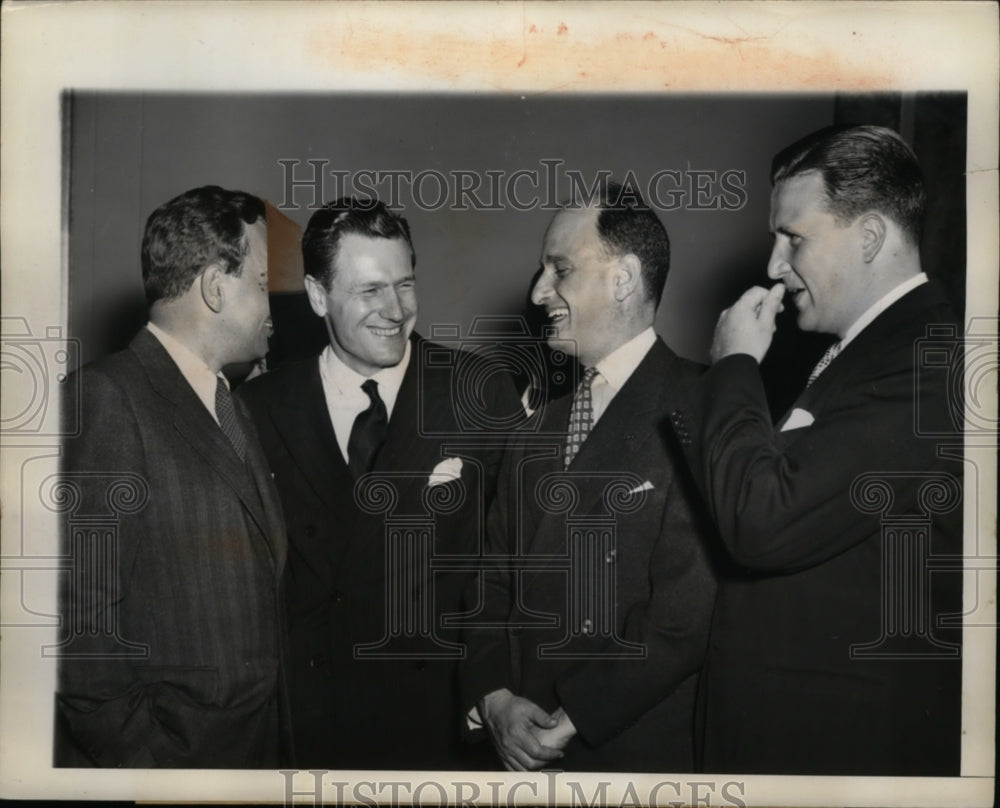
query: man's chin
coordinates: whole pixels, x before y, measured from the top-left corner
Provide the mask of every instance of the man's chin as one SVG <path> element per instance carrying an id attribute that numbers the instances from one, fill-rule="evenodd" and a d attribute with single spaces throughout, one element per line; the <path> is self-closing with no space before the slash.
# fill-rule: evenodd
<path id="1" fill-rule="evenodd" d="M 398 365 L 402 360 L 405 354 L 406 341 L 404 339 L 399 345 L 381 345 L 373 353 L 372 357 L 373 363 L 381 368 L 389 368 Z"/>

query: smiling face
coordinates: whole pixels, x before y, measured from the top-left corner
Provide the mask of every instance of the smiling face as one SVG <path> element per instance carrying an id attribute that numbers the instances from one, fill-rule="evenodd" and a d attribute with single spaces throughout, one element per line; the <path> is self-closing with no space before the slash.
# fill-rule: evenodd
<path id="1" fill-rule="evenodd" d="M 541 272 L 532 290 L 531 301 L 546 310 L 553 332 L 548 344 L 573 354 L 584 366 L 593 366 L 626 340 L 621 338 L 621 325 L 616 316 L 615 283 L 617 260 L 607 252 L 598 234 L 596 225 L 599 212 L 596 208 L 573 208 L 558 212 L 546 232 L 541 259 Z"/>
<path id="2" fill-rule="evenodd" d="M 268 349 L 268 338 L 273 329 L 269 309 L 268 285 L 267 244 L 266 226 L 262 219 L 254 223 L 245 226 L 248 250 L 242 264 L 240 274 L 226 274 L 222 276 L 225 304 L 222 311 L 226 321 L 226 341 L 229 349 L 225 361 L 234 363 L 255 361 L 265 355 Z"/>
<path id="3" fill-rule="evenodd" d="M 350 233 L 342 237 L 337 249 L 334 272 L 328 290 L 312 276 L 306 275 L 306 286 L 313 312 L 325 319 L 332 349 L 345 364 L 363 376 L 371 376 L 382 368 L 396 366 L 402 359 L 417 316 L 417 298 L 409 245 L 401 238 L 386 239 Z"/>
<path id="4" fill-rule="evenodd" d="M 835 334 L 841 337 L 870 304 L 870 279 L 865 272 L 858 222 L 844 224 L 828 211 L 824 183 L 819 172 L 809 172 L 779 181 L 772 190 L 770 227 L 774 243 L 768 266 L 768 277 L 786 284 L 789 299 L 798 310 L 797 324 L 802 330 Z"/>

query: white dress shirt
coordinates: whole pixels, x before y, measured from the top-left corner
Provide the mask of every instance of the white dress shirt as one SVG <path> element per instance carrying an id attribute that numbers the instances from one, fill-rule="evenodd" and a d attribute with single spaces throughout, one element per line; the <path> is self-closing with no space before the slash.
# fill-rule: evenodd
<path id="1" fill-rule="evenodd" d="M 595 365 L 598 374 L 594 379 L 591 387 L 593 420 L 591 426 L 595 425 L 606 410 L 615 396 L 625 384 L 648 353 L 656 341 L 656 336 L 653 328 L 649 327 L 602 359 Z"/>
<path id="2" fill-rule="evenodd" d="M 858 334 L 878 316 L 903 296 L 921 285 L 928 282 L 927 274 L 921 272 L 897 286 L 881 298 L 861 315 L 849 328 L 840 342 L 840 350 L 847 346 Z"/>
<path id="3" fill-rule="evenodd" d="M 221 372 L 216 374 L 206 365 L 204 361 L 174 337 L 150 321 L 145 327 L 159 341 L 217 424 L 219 423 L 215 408 L 217 379 L 221 377 L 228 387 L 228 381 Z"/>
<path id="4" fill-rule="evenodd" d="M 356 416 L 369 408 L 372 402 L 360 386 L 369 378 L 377 382 L 379 395 L 385 404 L 388 419 L 390 419 L 411 357 L 411 343 L 407 342 L 403 358 L 396 366 L 381 369 L 370 377 L 363 376 L 345 364 L 328 345 L 319 357 L 319 368 L 326 403 L 338 444 L 345 462 L 348 462 L 348 443 Z"/>

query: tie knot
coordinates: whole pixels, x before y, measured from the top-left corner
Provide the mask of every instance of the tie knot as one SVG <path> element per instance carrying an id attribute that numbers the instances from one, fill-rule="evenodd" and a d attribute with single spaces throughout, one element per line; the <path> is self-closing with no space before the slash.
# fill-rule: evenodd
<path id="1" fill-rule="evenodd" d="M 361 388 L 373 403 L 381 400 L 378 391 L 378 383 L 372 379 L 368 379 L 362 383 Z"/>
<path id="2" fill-rule="evenodd" d="M 592 384 L 598 372 L 596 367 L 587 367 L 584 372 L 583 377 L 581 381 L 581 385 L 589 388 Z"/>

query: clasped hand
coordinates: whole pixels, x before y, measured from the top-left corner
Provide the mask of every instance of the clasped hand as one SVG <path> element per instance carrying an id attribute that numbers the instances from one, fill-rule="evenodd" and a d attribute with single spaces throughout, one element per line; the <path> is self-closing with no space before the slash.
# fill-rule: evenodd
<path id="1" fill-rule="evenodd" d="M 508 770 L 523 771 L 540 769 L 563 756 L 563 750 L 575 733 L 575 728 L 564 710 L 560 706 L 550 715 L 529 699 L 514 695 L 508 688 L 489 693 L 479 704 L 479 711 L 502 763 Z"/>

